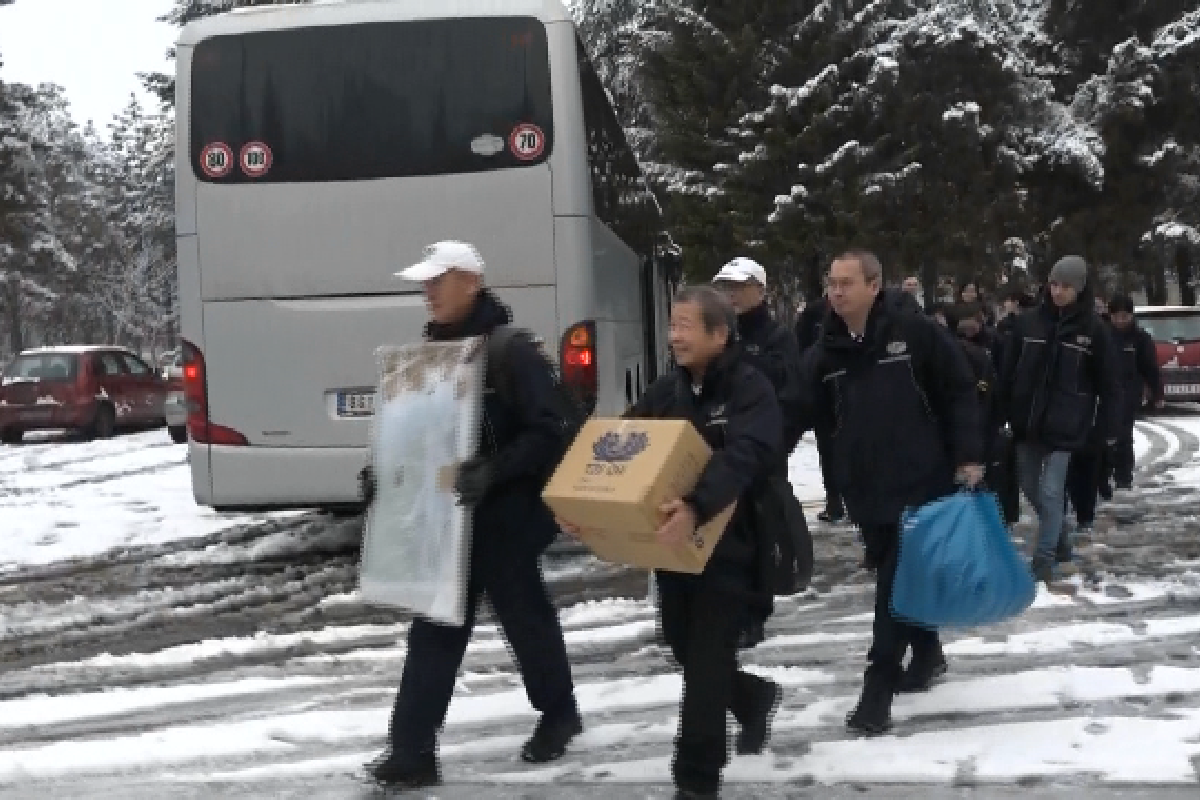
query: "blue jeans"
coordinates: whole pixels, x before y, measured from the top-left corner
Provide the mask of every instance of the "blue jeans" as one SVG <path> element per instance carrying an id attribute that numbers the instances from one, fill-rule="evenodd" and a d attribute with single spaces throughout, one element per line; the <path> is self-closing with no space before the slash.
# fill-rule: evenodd
<path id="1" fill-rule="evenodd" d="M 1039 520 L 1039 533 L 1033 561 L 1035 573 L 1039 567 L 1054 568 L 1056 550 L 1063 528 L 1065 513 L 1065 489 L 1071 454 L 1064 451 L 1053 451 L 1041 445 L 1022 443 L 1017 445 L 1020 484 L 1023 492 L 1035 510 Z"/>

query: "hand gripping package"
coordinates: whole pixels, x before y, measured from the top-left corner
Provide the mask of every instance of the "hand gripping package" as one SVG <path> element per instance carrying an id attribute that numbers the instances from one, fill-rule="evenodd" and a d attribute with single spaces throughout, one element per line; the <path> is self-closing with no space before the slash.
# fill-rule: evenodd
<path id="1" fill-rule="evenodd" d="M 376 496 L 367 517 L 360 570 L 360 591 L 365 602 L 403 608 L 436 623 L 464 625 L 471 535 L 471 512 L 459 504 L 452 488 L 458 465 L 475 454 L 481 428 L 485 354 L 482 337 L 450 342 L 432 342 L 379 349 L 376 353 L 380 371 L 376 417 L 372 434 L 372 458 L 377 484 Z"/>
<path id="2" fill-rule="evenodd" d="M 592 418 L 583 427 L 543 493 L 543 499 L 559 519 L 580 528 L 580 538 L 601 559 L 626 565 L 696 574 L 701 573 L 733 514 L 734 503 L 699 528 L 686 544 L 671 547 L 658 542 L 655 533 L 664 521 L 660 508 L 664 503 L 683 497 L 693 489 L 713 453 L 691 423 L 685 420 L 629 420 Z"/>

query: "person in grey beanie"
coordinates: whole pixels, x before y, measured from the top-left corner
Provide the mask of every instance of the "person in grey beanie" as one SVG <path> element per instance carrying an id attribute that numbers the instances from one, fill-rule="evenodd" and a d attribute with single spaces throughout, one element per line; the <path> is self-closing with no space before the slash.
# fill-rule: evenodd
<path id="1" fill-rule="evenodd" d="M 1080 256 L 1068 256 L 1055 263 L 1040 305 L 1022 315 L 1015 324 L 1001 369 L 1000 402 L 1016 443 L 1022 490 L 1037 513 L 1040 528 L 1031 567 L 1036 577 L 1056 591 L 1066 588 L 1057 583 L 1056 551 L 1063 530 L 1065 486 L 1071 455 L 1087 448 L 1094 430 L 1111 450 L 1119 431 L 1119 385 L 1117 365 L 1110 338 L 1096 310 L 1086 262 Z"/>

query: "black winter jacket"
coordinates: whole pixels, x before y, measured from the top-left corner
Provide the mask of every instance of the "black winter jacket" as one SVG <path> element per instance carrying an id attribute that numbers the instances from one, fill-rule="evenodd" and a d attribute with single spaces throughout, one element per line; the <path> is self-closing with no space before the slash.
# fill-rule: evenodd
<path id="1" fill-rule="evenodd" d="M 775 390 L 783 418 L 784 438 L 781 459 L 786 466 L 787 458 L 795 448 L 804 432 L 800 427 L 800 353 L 793 333 L 773 318 L 765 303 L 737 317 L 738 333 L 746 362 L 760 370 L 769 379 Z"/>
<path id="2" fill-rule="evenodd" d="M 1090 287 L 1086 287 L 1074 304 L 1060 311 L 1046 293 L 1041 304 L 1020 316 L 1004 349 L 1004 362 L 1001 372 L 1001 404 L 1016 441 L 1040 444 L 1055 451 L 1080 452 L 1099 441 L 1109 441 L 1116 437 L 1120 416 L 1120 393 L 1115 356 L 1107 325 L 1096 315 Z"/>
<path id="3" fill-rule="evenodd" d="M 1122 410 L 1125 422 L 1134 419 L 1141 408 L 1144 389 L 1149 389 L 1151 402 L 1161 401 L 1164 392 L 1155 343 L 1147 331 L 1134 323 L 1130 328 L 1123 330 L 1111 325 L 1112 340 L 1117 351 L 1118 373 L 1122 396 Z"/>
<path id="4" fill-rule="evenodd" d="M 981 441 L 983 445 L 985 463 L 991 464 L 1000 452 L 1000 433 L 1003 427 L 998 398 L 997 373 L 991 356 L 986 349 L 965 338 L 960 338 L 960 343 L 966 356 L 976 382 L 976 392 L 979 403 Z"/>
<path id="5" fill-rule="evenodd" d="M 750 503 L 743 501 L 756 483 L 776 470 L 783 445 L 782 418 L 775 392 L 765 374 L 748 363 L 738 344 L 732 344 L 706 372 L 697 393 L 688 370 L 680 367 L 655 381 L 626 415 L 630 418 L 690 420 L 714 452 L 693 491 L 685 499 L 696 510 L 699 524 L 705 524 L 737 499 L 738 507 L 703 574 L 733 576 L 748 589 L 754 563 L 756 535 L 750 520 Z"/>
<path id="6" fill-rule="evenodd" d="M 478 455 L 490 459 L 494 469 L 494 482 L 490 491 L 476 508 L 474 517 L 476 534 L 502 527 L 514 538 L 514 545 L 525 543 L 537 549 L 544 548 L 557 535 L 557 528 L 548 509 L 541 500 L 544 478 L 556 467 L 555 461 L 567 446 L 562 421 L 554 409 L 554 377 L 546 361 L 529 341 L 515 336 L 508 349 L 509 384 L 519 403 L 509 405 L 500 400 L 489 378 L 485 386 L 483 420 Z M 512 322 L 511 310 L 485 289 L 479 295 L 473 310 L 461 325 L 451 326 L 430 322 L 426 327 L 426 337 L 433 341 L 446 341 L 490 334 L 495 328 Z"/>
<path id="7" fill-rule="evenodd" d="M 829 489 L 842 495 L 851 520 L 862 526 L 897 525 L 905 507 L 920 505 L 952 491 L 957 466 L 984 463 L 975 379 L 960 344 L 946 329 L 928 317 L 908 311 L 885 291 L 875 300 L 862 341 L 855 341 L 839 316 L 829 314 L 821 342 L 805 354 L 802 365 L 806 406 L 806 423 L 826 429 Z"/>

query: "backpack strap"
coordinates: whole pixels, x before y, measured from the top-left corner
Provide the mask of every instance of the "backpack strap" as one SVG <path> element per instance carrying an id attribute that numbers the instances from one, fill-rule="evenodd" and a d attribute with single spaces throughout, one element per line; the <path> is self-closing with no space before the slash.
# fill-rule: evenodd
<path id="1" fill-rule="evenodd" d="M 511 344 L 514 338 L 523 334 L 522 329 L 509 325 L 501 325 L 494 328 L 487 338 L 486 347 L 486 361 L 485 366 L 486 382 L 492 386 L 500 400 L 507 405 L 512 405 L 514 401 L 510 379 L 509 358 Z"/>

